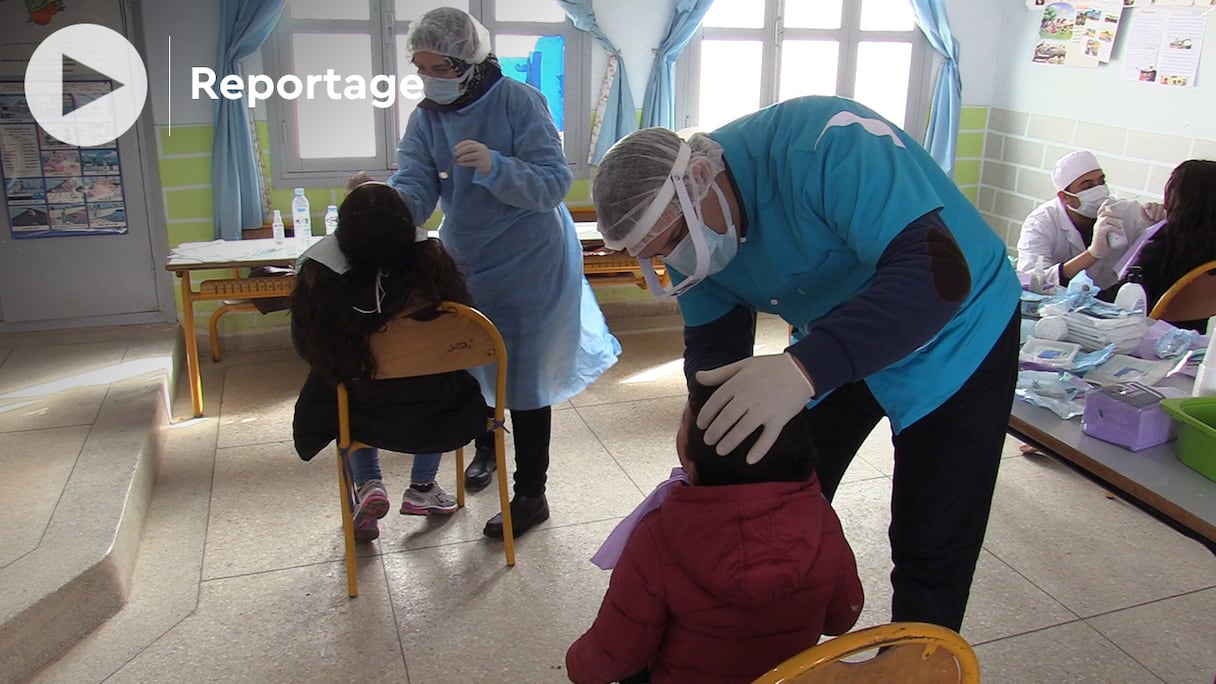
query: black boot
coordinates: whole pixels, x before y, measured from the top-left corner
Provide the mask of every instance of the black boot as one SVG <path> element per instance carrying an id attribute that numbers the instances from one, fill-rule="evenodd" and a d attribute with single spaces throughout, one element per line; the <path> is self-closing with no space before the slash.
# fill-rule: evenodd
<path id="1" fill-rule="evenodd" d="M 546 497 L 542 495 L 534 497 L 517 495 L 510 503 L 513 537 L 518 538 L 524 534 L 537 524 L 549 519 L 550 515 Z M 501 513 L 494 515 L 486 524 L 483 533 L 488 537 L 502 541 L 504 537 Z"/>
<path id="2" fill-rule="evenodd" d="M 486 448 L 479 444 L 476 446 L 474 458 L 466 468 L 464 473 L 466 490 L 470 492 L 477 492 L 486 488 L 491 482 L 497 466 L 493 444 L 491 438 L 491 446 Z M 479 437 L 478 442 L 482 441 Z"/>

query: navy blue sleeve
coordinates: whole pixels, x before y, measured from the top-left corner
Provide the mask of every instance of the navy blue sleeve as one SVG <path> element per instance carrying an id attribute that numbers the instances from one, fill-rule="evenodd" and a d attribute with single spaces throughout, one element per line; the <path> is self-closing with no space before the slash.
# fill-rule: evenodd
<path id="1" fill-rule="evenodd" d="M 915 220 L 893 238 L 878 261 L 874 278 L 866 289 L 813 325 L 808 335 L 787 349 L 805 368 L 818 394 L 866 377 L 903 358 L 932 339 L 955 314 L 970 291 L 971 275 L 964 254 L 935 210 Z"/>
<path id="2" fill-rule="evenodd" d="M 684 368 L 687 381 L 691 380 L 697 371 L 717 368 L 752 356 L 755 341 L 756 315 L 752 309 L 739 304 L 717 320 L 698 326 L 685 326 L 684 331 Z"/>

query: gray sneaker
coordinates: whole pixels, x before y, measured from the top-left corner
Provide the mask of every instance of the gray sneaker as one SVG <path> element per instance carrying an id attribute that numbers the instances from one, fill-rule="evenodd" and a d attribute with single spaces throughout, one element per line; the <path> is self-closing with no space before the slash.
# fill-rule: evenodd
<path id="1" fill-rule="evenodd" d="M 456 498 L 445 491 L 436 483 L 431 483 L 431 488 L 427 491 L 421 491 L 411 486 L 406 489 L 403 498 L 400 513 L 404 515 L 450 515 L 458 509 Z"/>

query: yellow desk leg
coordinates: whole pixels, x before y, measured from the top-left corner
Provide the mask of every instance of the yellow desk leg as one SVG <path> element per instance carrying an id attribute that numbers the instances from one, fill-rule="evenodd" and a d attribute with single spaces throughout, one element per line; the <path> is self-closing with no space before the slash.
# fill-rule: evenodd
<path id="1" fill-rule="evenodd" d="M 185 339 L 187 367 L 193 414 L 195 418 L 203 416 L 203 401 L 198 353 L 198 347 L 194 327 L 194 315 L 193 308 L 194 298 L 189 271 L 180 271 L 183 309 L 183 330 Z"/>

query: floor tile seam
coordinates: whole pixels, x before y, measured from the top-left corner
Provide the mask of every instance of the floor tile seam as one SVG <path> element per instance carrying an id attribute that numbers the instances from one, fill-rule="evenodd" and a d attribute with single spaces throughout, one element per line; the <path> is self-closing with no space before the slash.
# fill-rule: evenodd
<path id="1" fill-rule="evenodd" d="M 19 435 L 23 433 L 43 432 L 49 430 L 56 430 L 76 428 L 87 427 L 91 429 L 95 423 L 89 422 L 78 423 L 30 428 L 25 428 L 14 430 L 8 430 L 0 429 L 0 435 Z"/>
<path id="2" fill-rule="evenodd" d="M 1074 620 L 1067 621 L 1072 622 L 1076 620 L 1082 620 L 1086 619 L 1053 594 L 1042 587 L 990 548 L 987 543 L 983 543 L 981 548 L 1016 575 L 1026 581 L 1029 585 L 1054 601 L 1057 605 L 1075 618 Z"/>
<path id="3" fill-rule="evenodd" d="M 649 401 L 664 399 L 668 399 L 674 397 L 686 397 L 686 392 L 673 391 L 669 394 L 665 393 L 661 394 L 615 400 L 595 401 L 584 403 L 581 402 L 573 404 L 573 408 L 588 408 Z"/>
<path id="4" fill-rule="evenodd" d="M 1163 678 L 1151 667 L 1137 658 L 1095 625 L 1091 623 L 1089 618 L 1082 618 L 1083 622 L 1109 644 L 1122 653 L 1133 662 L 1140 666 L 1146 672 L 1155 678 L 1163 684 L 1168 684 L 1168 681 Z"/>
<path id="5" fill-rule="evenodd" d="M 590 424 L 586 417 L 579 411 L 579 407 L 573 407 L 576 414 L 601 447 L 609 456 L 623 475 L 635 486 L 639 494 L 646 495 L 647 491 L 637 482 L 633 478 L 621 462 L 603 440 L 598 433 Z"/>
<path id="6" fill-rule="evenodd" d="M 418 546 L 388 550 L 382 549 L 375 554 L 380 556 L 395 555 L 402 555 L 415 552 L 488 541 L 488 543 L 497 543 L 497 540 L 488 540 L 487 537 L 478 538 L 454 540 Z M 554 530 L 562 530 L 579 526 L 595 524 L 612 521 L 620 522 L 625 516 L 611 517 L 593 520 L 572 522 L 561 524 L 550 524 L 543 527 L 534 528 L 528 534 L 543 533 Z M 520 547 L 520 539 L 516 538 L 516 544 L 517 552 Z M 498 553 L 502 553 L 500 548 Z"/>
<path id="7" fill-rule="evenodd" d="M 172 632 L 186 621 L 197 614 L 197 600 L 195 606 L 178 620 L 166 628 L 152 640 L 143 646 L 138 648 L 132 655 L 121 663 L 102 679 L 98 684 L 104 684 L 112 679 L 128 666 Z"/>
<path id="8" fill-rule="evenodd" d="M 1102 611 L 1091 615 L 1079 616 L 1085 620 L 1091 620 L 1114 614 L 1147 606 L 1154 604 L 1195 595 L 1214 589 L 1216 585 L 1180 592 L 1175 594 L 1154 599 L 1150 599 L 1126 606 Z"/>
<path id="9" fill-rule="evenodd" d="M 396 633 L 401 660 L 405 674 L 405 683 L 410 684 L 410 680 L 408 661 L 405 654 L 406 648 L 400 619 L 398 619 L 396 603 L 393 599 L 393 592 L 389 580 L 389 572 L 385 560 L 385 554 L 380 552 L 379 559 L 381 570 L 381 575 L 390 610 L 390 615 Z"/>
<path id="10" fill-rule="evenodd" d="M 1050 624 L 1030 629 L 985 640 L 977 641 L 968 641 L 974 647 L 978 647 L 990 645 L 1030 635 L 1065 626 L 1077 624 L 1085 624 L 1089 627 L 1084 618 L 1076 617 L 1076 618 Z"/>
<path id="11" fill-rule="evenodd" d="M 96 428 L 96 417 L 93 423 L 89 425 L 89 429 L 77 450 L 72 465 L 63 481 L 64 485 L 60 490 L 36 542 L 31 549 L 12 562 L 15 563 L 42 547 L 48 532 L 63 501 L 66 489 L 80 466 L 80 460 L 86 447 Z M 1 567 L 7 568 L 13 564 L 9 563 Z"/>

